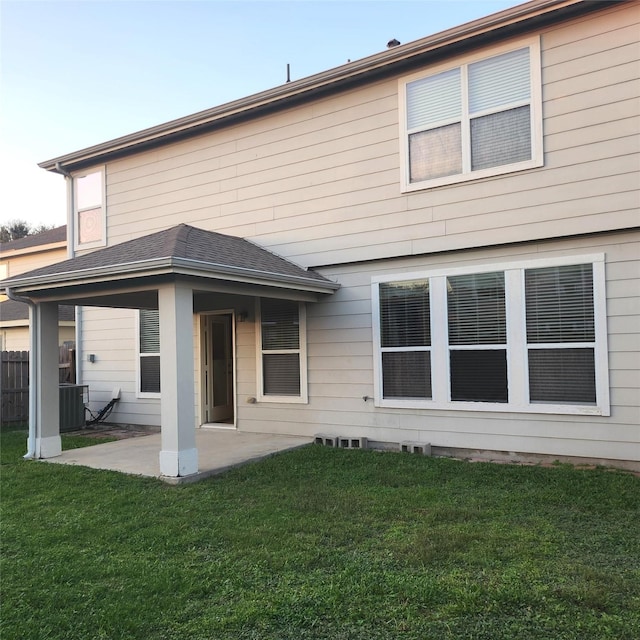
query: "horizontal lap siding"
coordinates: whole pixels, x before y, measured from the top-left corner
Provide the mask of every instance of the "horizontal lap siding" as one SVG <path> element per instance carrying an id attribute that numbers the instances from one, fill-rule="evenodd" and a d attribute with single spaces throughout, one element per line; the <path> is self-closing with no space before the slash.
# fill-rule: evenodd
<path id="1" fill-rule="evenodd" d="M 308 306 L 309 405 L 240 405 L 240 429 L 312 435 L 319 432 L 349 435 L 361 435 L 380 441 L 418 440 L 431 442 L 434 446 L 488 449 L 619 459 L 640 459 L 640 346 L 634 351 L 628 336 L 640 337 L 640 232 L 624 232 L 573 240 L 549 241 L 501 249 L 497 248 L 324 269 L 324 274 L 341 282 L 343 288 L 325 302 Z M 606 254 L 607 296 L 611 401 L 611 417 L 375 408 L 371 399 L 374 393 L 370 284 L 372 276 L 409 273 L 421 270 L 595 253 Z M 250 369 L 253 364 L 253 355 L 249 353 L 245 364 Z M 250 373 L 247 389 L 254 383 Z"/>
<path id="2" fill-rule="evenodd" d="M 67 250 L 65 248 L 43 251 L 36 251 L 21 255 L 13 256 L 5 254 L 0 256 L 0 263 L 8 265 L 6 277 L 11 277 L 58 262 L 62 261 L 67 259 Z"/>
<path id="3" fill-rule="evenodd" d="M 430 439 L 435 445 L 536 451 L 617 457 L 638 446 L 640 333 L 638 327 L 639 249 L 628 234 L 596 235 L 589 239 L 542 240 L 580 233 L 595 233 L 638 225 L 639 127 L 637 34 L 640 23 L 640 7 L 635 3 L 608 9 L 545 31 L 541 37 L 545 158 L 544 167 L 499 177 L 405 194 L 400 193 L 397 79 L 385 80 L 310 104 L 110 163 L 107 168 L 108 241 L 114 244 L 180 223 L 247 237 L 305 266 L 346 265 L 322 271 L 343 287 L 326 301 L 308 305 L 309 406 L 247 402 L 257 396 L 255 328 L 252 318 L 237 325 L 237 383 L 238 425 L 244 430 L 309 434 L 350 429 L 377 440 Z M 611 418 L 376 409 L 370 399 L 373 389 L 370 277 L 384 273 L 597 251 L 606 251 L 612 414 Z M 132 317 L 115 312 L 115 327 L 122 327 L 127 357 L 117 349 L 92 365 L 82 363 L 88 377 L 101 369 L 108 377 L 122 367 L 123 399 L 116 410 L 133 422 L 157 420 L 158 402 L 135 398 L 135 349 Z M 108 326 L 87 312 L 89 335 L 84 353 L 107 343 L 100 332 Z M 365 261 L 383 259 L 373 266 Z"/>
<path id="4" fill-rule="evenodd" d="M 110 163 L 107 169 L 108 243 L 116 243 L 183 222 L 213 230 L 245 236 L 305 266 L 312 266 L 512 242 L 574 234 L 577 227 L 585 232 L 627 227 L 637 223 L 639 167 L 638 45 L 640 6 L 617 6 L 551 29 L 541 34 L 545 160 L 543 168 L 488 179 L 405 194 L 400 193 L 397 79 L 382 81 L 310 104 Z"/>
<path id="5" fill-rule="evenodd" d="M 90 307 L 83 307 L 82 318 L 82 343 L 80 351 L 83 355 L 81 376 L 82 384 L 89 384 L 90 409 L 95 413 L 109 402 L 114 387 L 120 388 L 122 396 L 108 419 L 115 422 L 126 424 L 159 425 L 159 400 L 136 397 L 136 362 L 135 311 L 126 309 L 117 309 Z M 88 354 L 95 354 L 95 363 L 87 362 Z"/>

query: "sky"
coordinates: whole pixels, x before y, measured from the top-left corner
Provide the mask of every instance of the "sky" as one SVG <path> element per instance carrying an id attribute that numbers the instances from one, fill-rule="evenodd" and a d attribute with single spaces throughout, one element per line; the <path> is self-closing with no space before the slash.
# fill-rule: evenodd
<path id="1" fill-rule="evenodd" d="M 63 177 L 38 168 L 37 163 L 278 86 L 285 82 L 288 63 L 292 81 L 383 51 L 388 41 L 395 38 L 404 44 L 518 4 L 518 0 L 197 0 L 75 0 L 0 0 L 0 224 L 17 218 L 33 224 L 61 225 L 66 223 L 66 195 Z"/>

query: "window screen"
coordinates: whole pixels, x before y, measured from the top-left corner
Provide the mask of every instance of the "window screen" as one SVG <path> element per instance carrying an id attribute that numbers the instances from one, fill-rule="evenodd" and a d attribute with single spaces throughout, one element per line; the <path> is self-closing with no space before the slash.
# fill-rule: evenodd
<path id="1" fill-rule="evenodd" d="M 595 330 L 593 276 L 593 265 L 583 264 L 525 270 L 526 317 L 529 369 L 529 392 L 531 402 L 561 403 L 565 402 L 596 404 L 595 365 Z"/>
<path id="2" fill-rule="evenodd" d="M 139 386 L 140 393 L 160 393 L 160 361 L 159 312 L 156 310 L 139 310 L 139 371 L 140 375 Z"/>
<path id="3" fill-rule="evenodd" d="M 410 184 L 439 180 L 448 177 L 470 175 L 474 172 L 514 165 L 514 169 L 534 161 L 533 118 L 540 118 L 534 111 L 534 94 L 531 69 L 533 45 L 473 62 L 429 76 L 410 81 L 405 86 L 407 174 L 406 178 Z"/>
<path id="4" fill-rule="evenodd" d="M 380 305 L 381 342 L 382 349 L 381 362 L 383 381 L 383 396 L 389 398 L 430 398 L 432 393 L 431 384 L 431 357 L 430 296 L 428 279 L 413 281 L 381 284 L 379 289 Z"/>
<path id="5" fill-rule="evenodd" d="M 300 325 L 299 306 L 297 302 L 271 299 L 261 299 L 261 306 L 262 376 L 263 395 L 286 396 L 300 396 L 301 392 L 300 358 Z"/>

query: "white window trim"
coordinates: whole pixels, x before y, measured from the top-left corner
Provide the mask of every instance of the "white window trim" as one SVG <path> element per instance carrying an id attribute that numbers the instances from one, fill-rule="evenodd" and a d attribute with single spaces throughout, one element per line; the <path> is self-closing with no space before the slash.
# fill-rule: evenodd
<path id="1" fill-rule="evenodd" d="M 399 79 L 398 84 L 401 192 L 410 192 L 502 175 L 543 166 L 544 162 L 542 116 L 542 94 L 540 38 L 536 37 L 514 40 L 502 45 L 481 51 L 483 52 L 457 58 L 454 64 L 450 62 L 431 67 L 427 70 Z M 406 126 L 407 120 L 406 87 L 409 82 L 461 67 L 466 81 L 467 64 L 526 47 L 530 48 L 531 124 L 531 160 L 474 171 L 464 166 L 470 141 L 464 126 L 462 127 L 463 147 L 463 173 L 414 183 L 410 182 L 409 149 L 409 131 Z M 463 82 L 463 122 L 468 121 L 468 104 L 466 82 Z"/>
<path id="2" fill-rule="evenodd" d="M 374 357 L 374 403 L 376 407 L 524 413 L 610 416 L 607 328 L 605 286 L 605 254 L 592 254 L 464 267 L 387 275 L 372 278 L 371 290 Z M 595 336 L 594 354 L 595 363 L 596 405 L 585 405 L 530 403 L 527 360 L 526 317 L 524 298 L 524 269 L 572 265 L 593 264 L 593 281 Z M 505 272 L 505 285 L 507 328 L 507 344 L 503 346 L 507 352 L 507 374 L 509 393 L 509 403 L 468 402 L 452 401 L 450 397 L 450 381 L 446 276 L 476 274 L 495 271 Z M 432 358 L 432 399 L 414 399 L 382 398 L 382 350 L 380 340 L 380 324 L 379 283 L 426 279 L 430 279 L 431 350 Z M 571 346 L 581 347 L 582 343 L 576 343 Z"/>
<path id="3" fill-rule="evenodd" d="M 268 350 L 267 353 L 299 353 L 300 371 L 300 396 L 287 396 L 265 395 L 263 391 L 263 373 L 262 356 L 264 352 L 262 348 L 261 315 L 261 305 L 260 298 L 256 298 L 255 312 L 256 340 L 256 358 L 257 392 L 256 397 L 259 402 L 271 403 L 308 404 L 308 387 L 307 354 L 306 307 L 305 302 L 298 302 L 299 322 L 299 350 Z"/>
<path id="4" fill-rule="evenodd" d="M 102 165 L 73 174 L 73 238 L 74 248 L 82 250 L 86 249 L 104 247 L 107 243 L 106 201 L 106 166 Z M 77 181 L 78 179 L 97 172 L 101 172 L 101 183 L 102 191 L 101 196 L 102 200 L 101 205 L 102 239 L 93 242 L 81 243 L 79 239 L 79 213 L 85 209 L 80 210 L 77 205 Z"/>
<path id="5" fill-rule="evenodd" d="M 141 378 L 140 361 L 141 357 L 156 356 L 160 357 L 160 352 L 143 354 L 140 351 L 140 310 L 136 310 L 134 314 L 135 326 L 136 348 L 135 366 L 136 376 L 135 384 L 136 392 L 136 398 L 161 398 L 161 392 L 143 392 L 140 390 L 141 386 Z"/>

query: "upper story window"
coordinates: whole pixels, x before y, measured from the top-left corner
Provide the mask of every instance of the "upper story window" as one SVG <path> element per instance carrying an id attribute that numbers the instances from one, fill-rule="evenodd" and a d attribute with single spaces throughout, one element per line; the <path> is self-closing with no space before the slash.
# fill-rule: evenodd
<path id="1" fill-rule="evenodd" d="M 400 82 L 402 162 L 402 187 L 407 191 L 432 187 L 542 166 L 543 162 L 539 40 L 535 39 L 504 47 L 484 55 L 465 59 L 464 64 L 436 68 L 431 73 L 415 75 Z"/>
<path id="2" fill-rule="evenodd" d="M 372 285 L 377 406 L 393 407 L 595 415 L 609 415 L 604 255 L 598 255 L 456 269 L 375 278 Z"/>
<path id="3" fill-rule="evenodd" d="M 106 220 L 104 208 L 104 171 L 100 169 L 95 169 L 83 174 L 74 175 L 74 211 L 75 247 L 80 248 L 88 248 L 104 246 L 106 242 Z"/>

